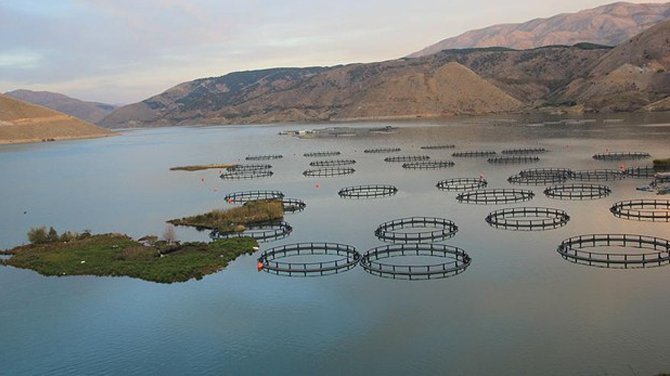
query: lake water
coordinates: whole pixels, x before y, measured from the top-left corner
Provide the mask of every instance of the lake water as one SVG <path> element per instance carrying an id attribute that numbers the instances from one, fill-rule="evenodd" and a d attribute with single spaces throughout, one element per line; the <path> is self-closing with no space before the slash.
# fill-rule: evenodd
<path id="1" fill-rule="evenodd" d="M 655 157 L 670 157 L 670 115 L 616 115 L 581 124 L 541 122 L 561 120 L 526 117 L 476 118 L 391 123 L 400 128 L 392 134 L 350 138 L 302 139 L 276 135 L 280 130 L 319 127 L 326 125 L 283 125 L 244 127 L 189 127 L 126 131 L 116 138 L 0 147 L 1 194 L 0 249 L 25 243 L 25 233 L 33 226 L 52 225 L 60 231 L 90 229 L 96 232 L 124 232 L 136 237 L 163 232 L 166 220 L 229 206 L 222 199 L 227 192 L 260 189 L 278 190 L 308 203 L 305 211 L 285 216 L 295 231 L 285 239 L 261 245 L 261 249 L 303 241 L 328 241 L 355 245 L 361 252 L 382 244 L 372 233 L 378 224 L 392 219 L 413 216 L 436 216 L 456 221 L 461 230 L 445 243 L 466 249 L 473 260 L 470 268 L 454 278 L 426 281 L 391 280 L 369 275 L 359 267 L 345 273 L 321 278 L 288 278 L 255 271 L 257 255 L 240 257 L 225 270 L 198 281 L 164 285 L 125 278 L 43 277 L 31 271 L 0 267 L 0 374 L 19 375 L 123 374 L 334 375 L 350 374 L 647 375 L 669 371 L 670 267 L 628 270 L 594 268 L 566 262 L 555 251 L 562 239 L 586 233 L 637 233 L 670 238 L 670 224 L 631 221 L 614 218 L 607 210 L 615 200 L 657 197 L 634 189 L 647 181 L 630 179 L 608 183 L 614 194 L 602 200 L 580 201 L 549 200 L 542 193 L 544 187 L 511 186 L 505 179 L 526 167 L 567 167 L 575 169 L 618 168 L 621 163 L 596 161 L 590 156 L 604 151 L 647 151 Z M 484 174 L 491 188 L 529 188 L 537 194 L 531 202 L 505 205 L 470 205 L 456 203 L 456 194 L 436 190 L 436 181 L 452 177 L 477 177 Z M 493 229 L 483 219 L 491 210 L 513 206 L 545 206 L 566 210 L 573 219 L 564 227 L 550 231 L 522 232 Z M 239 182 L 218 179 L 219 171 L 170 172 L 171 166 L 242 161 L 249 154 L 283 154 L 285 158 L 272 161 L 273 177 Z M 494 166 L 482 158 L 451 158 L 451 152 L 480 149 L 502 150 L 514 147 L 543 147 L 550 150 L 535 164 Z M 354 175 L 332 178 L 305 178 L 302 173 L 313 159 L 302 157 L 303 152 L 338 149 L 343 159 L 356 159 Z M 404 170 L 398 163 L 385 163 L 383 154 L 363 154 L 364 148 L 400 146 L 405 154 L 424 154 L 457 162 L 453 168 L 426 171 Z M 374 200 L 343 200 L 336 193 L 344 186 L 375 183 L 396 185 L 400 191 L 394 197 Z M 208 234 L 179 228 L 180 240 L 205 240 Z M 421 145 L 456 144 L 454 150 L 420 150 Z M 648 161 L 624 162 L 627 167 L 649 165 Z M 350 126 L 376 126 L 390 123 L 365 123 Z"/>

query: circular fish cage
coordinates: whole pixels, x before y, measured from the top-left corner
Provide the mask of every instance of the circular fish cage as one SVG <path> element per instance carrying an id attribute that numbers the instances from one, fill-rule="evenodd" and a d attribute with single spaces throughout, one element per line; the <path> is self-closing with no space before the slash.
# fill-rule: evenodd
<path id="1" fill-rule="evenodd" d="M 495 164 L 515 164 L 534 163 L 539 162 L 540 158 L 536 156 L 514 155 L 507 155 L 509 156 L 494 157 L 487 159 L 488 163 Z"/>
<path id="2" fill-rule="evenodd" d="M 497 204 L 512 203 L 529 201 L 533 199 L 535 195 L 532 191 L 519 189 L 484 189 L 480 190 L 470 191 L 458 194 L 457 198 L 458 202 L 462 203 L 488 205 L 493 204 Z"/>
<path id="3" fill-rule="evenodd" d="M 335 274 L 353 269 L 359 263 L 360 255 L 354 246 L 335 243 L 297 243 L 275 247 L 263 252 L 258 259 L 259 268 L 269 273 L 287 276 L 321 276 Z M 303 262 L 286 260 L 289 258 L 305 258 L 315 256 L 335 256 L 338 258 L 313 262 Z"/>
<path id="4" fill-rule="evenodd" d="M 539 154 L 545 153 L 548 151 L 544 148 L 539 147 L 537 148 L 522 148 L 506 149 L 501 152 L 502 154 L 511 155 L 518 155 Z"/>
<path id="5" fill-rule="evenodd" d="M 589 234 L 572 237 L 565 240 L 558 246 L 557 251 L 565 260 L 584 265 L 607 268 L 644 268 L 661 266 L 670 263 L 670 240 L 650 236 L 631 234 Z M 593 252 L 594 248 L 605 248 L 605 251 Z M 622 249 L 616 252 L 612 248 Z"/>
<path id="6" fill-rule="evenodd" d="M 564 226 L 569 222 L 570 218 L 568 214 L 564 211 L 559 209 L 539 207 L 521 207 L 517 208 L 507 208 L 494 211 L 489 214 L 485 219 L 488 224 L 494 228 L 501 229 L 523 231 L 538 231 L 554 229 Z"/>
<path id="7" fill-rule="evenodd" d="M 356 164 L 356 161 L 352 159 L 342 159 L 340 160 L 330 160 L 314 161 L 310 162 L 309 166 L 316 167 L 331 167 L 344 166 Z"/>
<path id="8" fill-rule="evenodd" d="M 452 157 L 463 157 L 467 158 L 486 157 L 491 157 L 497 155 L 496 151 L 482 150 L 480 151 L 465 151 L 452 153 Z"/>
<path id="9" fill-rule="evenodd" d="M 437 150 L 448 149 L 452 149 L 456 147 L 456 145 L 452 144 L 447 144 L 445 145 L 431 145 L 421 146 L 420 149 L 427 150 Z"/>
<path id="10" fill-rule="evenodd" d="M 574 170 L 569 178 L 573 180 L 590 181 L 607 181 L 620 180 L 625 178 L 625 175 L 622 171 L 614 169 L 595 169 L 591 170 Z"/>
<path id="11" fill-rule="evenodd" d="M 283 206 L 283 208 L 284 212 L 289 213 L 293 213 L 303 211 L 306 207 L 306 203 L 303 201 L 299 199 L 289 198 L 283 198 L 281 199 Z"/>
<path id="12" fill-rule="evenodd" d="M 250 237 L 260 242 L 270 242 L 285 238 L 292 232 L 293 228 L 286 222 L 281 221 L 279 222 L 272 222 L 248 226 L 244 231 L 234 232 L 220 232 L 215 230 L 210 233 L 210 237 L 213 239 L 226 239 L 244 237 Z"/>
<path id="13" fill-rule="evenodd" d="M 530 175 L 526 176 L 518 174 L 511 176 L 506 180 L 511 184 L 526 185 L 544 185 L 562 183 L 567 180 L 567 176 L 555 175 L 556 176 L 549 175 L 545 176 L 541 175 Z"/>
<path id="14" fill-rule="evenodd" d="M 257 170 L 237 170 L 227 171 L 220 175 L 220 178 L 226 180 L 232 180 L 253 179 L 258 178 L 269 177 L 273 175 L 272 171 L 268 169 L 259 169 Z"/>
<path id="15" fill-rule="evenodd" d="M 630 178 L 653 179 L 657 172 L 653 166 L 646 166 L 644 167 L 633 167 L 625 169 L 624 172 L 625 176 Z"/>
<path id="16" fill-rule="evenodd" d="M 283 155 L 276 154 L 278 155 L 257 155 L 247 156 L 245 159 L 249 161 L 255 161 L 270 160 L 279 159 L 283 158 Z"/>
<path id="17" fill-rule="evenodd" d="M 281 191 L 263 191 L 257 190 L 259 191 L 249 191 L 235 192 L 227 194 L 224 198 L 225 201 L 233 203 L 244 203 L 249 201 L 262 200 L 279 200 L 283 199 L 284 195 Z"/>
<path id="18" fill-rule="evenodd" d="M 449 168 L 454 166 L 456 164 L 452 161 L 420 161 L 416 162 L 411 162 L 405 163 L 401 166 L 406 169 L 434 169 Z"/>
<path id="19" fill-rule="evenodd" d="M 616 217 L 625 219 L 642 221 L 663 222 L 670 222 L 670 200 L 642 199 L 630 200 L 617 202 L 610 208 L 610 212 Z"/>
<path id="20" fill-rule="evenodd" d="M 453 178 L 439 181 L 436 186 L 439 190 L 448 191 L 465 191 L 479 189 L 484 188 L 489 184 L 486 180 L 482 178 Z"/>
<path id="21" fill-rule="evenodd" d="M 612 191 L 609 187 L 604 185 L 582 184 L 571 184 L 567 185 L 558 185 L 549 187 L 543 191 L 548 198 L 567 200 L 591 200 L 604 198 L 610 195 Z"/>
<path id="22" fill-rule="evenodd" d="M 386 278 L 412 280 L 422 280 L 446 278 L 462 273 L 470 266 L 472 260 L 465 250 L 449 245 L 426 243 L 414 243 L 412 244 L 397 244 L 375 247 L 363 254 L 360 260 L 360 265 L 370 274 Z M 382 262 L 382 260 L 390 259 L 399 260 L 403 259 L 413 261 L 419 259 L 431 258 L 438 258 L 445 261 L 434 264 L 399 262 Z"/>
<path id="23" fill-rule="evenodd" d="M 383 160 L 386 162 L 396 163 L 399 162 L 412 162 L 425 161 L 430 159 L 430 157 L 425 155 L 406 155 L 402 156 L 387 157 Z"/>
<path id="24" fill-rule="evenodd" d="M 397 219 L 380 224 L 374 232 L 375 236 L 382 241 L 394 243 L 408 243 L 439 242 L 455 236 L 458 231 L 458 227 L 453 221 L 441 218 L 427 217 L 411 217 L 407 218 Z M 413 230 L 419 229 L 418 232 Z"/>
<path id="25" fill-rule="evenodd" d="M 374 185 L 363 185 L 346 187 L 341 189 L 338 193 L 339 196 L 343 198 L 354 199 L 379 198 L 392 196 L 396 194 L 398 190 L 395 186 L 389 185 L 384 185 L 376 184 Z"/>
<path id="26" fill-rule="evenodd" d="M 520 171 L 518 175 L 522 177 L 560 177 L 568 179 L 572 174 L 573 170 L 568 168 L 528 168 Z"/>
<path id="27" fill-rule="evenodd" d="M 394 153 L 399 152 L 402 150 L 399 148 L 374 148 L 370 149 L 365 149 L 364 152 L 365 153 L 381 154 L 384 153 Z"/>
<path id="28" fill-rule="evenodd" d="M 355 168 L 335 167 L 323 167 L 323 168 L 307 170 L 303 172 L 303 175 L 307 177 L 334 177 L 348 175 L 355 173 Z"/>
<path id="29" fill-rule="evenodd" d="M 312 152 L 304 153 L 303 156 L 306 157 L 325 157 L 336 156 L 341 154 L 341 152 L 337 151 L 320 151 L 316 152 Z"/>
<path id="30" fill-rule="evenodd" d="M 651 157 L 650 153 L 644 152 L 608 152 L 606 153 L 600 153 L 593 155 L 593 159 L 607 161 L 637 160 L 642 159 L 646 159 Z"/>
<path id="31" fill-rule="evenodd" d="M 268 170 L 272 169 L 272 165 L 268 164 L 238 164 L 227 168 L 226 171 L 231 172 L 244 172 L 249 171 Z"/>

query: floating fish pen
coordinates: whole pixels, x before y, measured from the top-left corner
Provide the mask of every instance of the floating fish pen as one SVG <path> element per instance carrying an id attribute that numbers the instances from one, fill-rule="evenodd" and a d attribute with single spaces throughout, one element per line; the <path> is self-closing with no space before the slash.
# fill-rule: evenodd
<path id="1" fill-rule="evenodd" d="M 349 270 L 353 268 L 358 264 L 361 257 L 354 246 L 334 243 L 298 243 L 275 247 L 263 252 L 258 259 L 258 268 L 270 273 L 287 276 L 321 276 L 335 274 Z M 302 262 L 288 260 L 291 258 L 298 257 L 303 258 L 315 256 L 322 258 L 326 256 L 331 259 L 334 256 L 338 258 L 331 260 L 325 260 L 313 262 Z"/>
<path id="2" fill-rule="evenodd" d="M 410 162 L 425 161 L 430 159 L 430 156 L 422 155 L 406 155 L 402 156 L 387 157 L 383 160 L 386 162 L 390 162 L 394 163 L 401 162 Z"/>
<path id="3" fill-rule="evenodd" d="M 543 191 L 548 198 L 567 200 L 591 200 L 604 198 L 610 195 L 612 191 L 609 187 L 604 185 L 582 184 L 572 184 L 568 185 L 558 185 L 549 187 Z"/>
<path id="4" fill-rule="evenodd" d="M 573 237 L 565 240 L 558 246 L 557 251 L 564 259 L 576 263 L 591 266 L 609 268 L 644 268 L 665 265 L 670 262 L 670 241 L 662 238 L 631 234 L 590 234 Z M 620 252 L 607 252 L 615 247 L 624 249 Z M 596 252 L 589 250 L 593 248 L 606 248 L 605 251 Z"/>
<path id="5" fill-rule="evenodd" d="M 452 157 L 463 157 L 467 158 L 484 157 L 491 157 L 496 155 L 498 154 L 494 151 L 489 151 L 484 150 L 480 151 L 465 151 L 452 153 Z"/>
<path id="6" fill-rule="evenodd" d="M 433 145 L 421 146 L 420 149 L 427 150 L 435 150 L 452 149 L 456 147 L 456 145 L 452 144 L 449 144 L 445 145 Z"/>
<path id="7" fill-rule="evenodd" d="M 446 278 L 459 274 L 466 270 L 471 264 L 471 259 L 464 249 L 448 245 L 427 243 L 416 243 L 412 244 L 398 244 L 376 247 L 369 250 L 361 257 L 360 264 L 366 272 L 380 277 L 409 280 L 422 280 Z M 433 258 L 446 260 L 435 264 L 409 264 L 405 262 L 397 262 L 401 259 L 412 261 L 418 259 Z M 396 262 L 383 261 L 391 259 Z"/>
<path id="8" fill-rule="evenodd" d="M 467 191 L 469 192 L 460 193 L 457 197 L 458 202 L 463 203 L 488 205 L 493 204 L 499 204 L 521 202 L 529 201 L 533 199 L 535 195 L 532 191 L 528 190 L 514 189 L 482 189 L 484 190 Z"/>
<path id="9" fill-rule="evenodd" d="M 445 240 L 454 236 L 458 231 L 458 227 L 453 221 L 441 218 L 427 217 L 409 217 L 385 222 L 378 226 L 374 233 L 377 238 L 385 242 L 398 243 L 408 243 L 439 242 Z M 414 230 L 421 229 L 418 231 Z"/>
<path id="10" fill-rule="evenodd" d="M 545 185 L 561 183 L 565 182 L 568 178 L 566 176 L 558 175 L 528 175 L 526 176 L 519 174 L 511 176 L 506 180 L 511 184 L 526 185 Z"/>
<path id="11" fill-rule="evenodd" d="M 642 221 L 663 222 L 670 222 L 670 200 L 639 199 L 635 200 L 621 201 L 616 203 L 610 208 L 610 212 L 615 216 L 619 218 Z"/>
<path id="12" fill-rule="evenodd" d="M 272 171 L 268 169 L 260 169 L 258 170 L 237 170 L 227 171 L 220 175 L 220 178 L 226 180 L 233 180 L 254 179 L 258 178 L 269 177 L 273 175 Z"/>
<path id="13" fill-rule="evenodd" d="M 530 168 L 519 171 L 519 175 L 523 177 L 555 177 L 570 178 L 574 170 L 567 168 Z"/>
<path id="14" fill-rule="evenodd" d="M 288 213 L 292 213 L 299 212 L 304 210 L 306 206 L 305 202 L 299 199 L 287 198 L 282 198 L 282 203 L 284 212 Z"/>
<path id="15" fill-rule="evenodd" d="M 260 242 L 270 242 L 285 238 L 292 232 L 293 228 L 287 222 L 281 221 L 279 222 L 271 222 L 263 224 L 251 225 L 247 227 L 244 231 L 226 232 L 220 232 L 215 230 L 210 233 L 210 237 L 213 239 L 226 239 L 244 237 L 250 237 Z"/>
<path id="16" fill-rule="evenodd" d="M 364 152 L 365 153 L 381 154 L 386 153 L 394 153 L 399 152 L 402 150 L 399 148 L 375 148 L 371 149 L 365 149 Z"/>
<path id="17" fill-rule="evenodd" d="M 263 191 L 257 190 L 259 191 L 248 191 L 236 192 L 227 194 L 224 198 L 225 201 L 233 203 L 244 203 L 249 201 L 262 200 L 279 200 L 283 199 L 284 195 L 281 191 Z"/>
<path id="18" fill-rule="evenodd" d="M 331 167 L 344 166 L 356 164 L 356 161 L 352 159 L 342 159 L 338 160 L 330 160 L 312 161 L 309 165 L 313 167 Z"/>
<path id="19" fill-rule="evenodd" d="M 591 170 L 575 170 L 569 178 L 573 180 L 590 181 L 607 181 L 620 180 L 625 178 L 625 175 L 622 171 L 614 169 L 595 169 Z"/>
<path id="20" fill-rule="evenodd" d="M 279 159 L 283 158 L 283 155 L 277 155 L 279 154 L 275 155 L 257 155 L 247 156 L 245 159 L 249 161 L 253 161 L 272 160 Z"/>
<path id="21" fill-rule="evenodd" d="M 502 154 L 511 155 L 518 155 L 539 154 L 545 153 L 548 151 L 544 148 L 539 147 L 537 148 L 524 148 L 506 149 L 502 151 Z"/>
<path id="22" fill-rule="evenodd" d="M 643 167 L 633 167 L 625 169 L 624 173 L 626 177 L 632 178 L 651 179 L 655 177 L 656 171 L 653 166 L 647 166 Z"/>
<path id="23" fill-rule="evenodd" d="M 507 208 L 494 211 L 489 214 L 484 220 L 492 227 L 499 229 L 529 231 L 537 231 L 555 229 L 566 225 L 570 219 L 569 215 L 564 211 L 559 209 L 539 207 L 521 207 L 517 208 Z"/>
<path id="24" fill-rule="evenodd" d="M 416 162 L 411 162 L 405 163 L 401 166 L 406 169 L 434 169 L 449 168 L 454 166 L 456 164 L 452 161 L 420 161 Z"/>
<path id="25" fill-rule="evenodd" d="M 495 164 L 515 164 L 534 163 L 539 162 L 540 158 L 536 156 L 513 155 L 509 156 L 494 157 L 487 159 L 488 163 Z"/>
<path id="26" fill-rule="evenodd" d="M 644 152 L 609 152 L 607 153 L 601 153 L 593 155 L 593 159 L 607 161 L 637 160 L 642 159 L 646 159 L 651 157 L 650 153 Z"/>
<path id="27" fill-rule="evenodd" d="M 438 182 L 436 186 L 439 190 L 448 191 L 465 191 L 479 189 L 487 187 L 488 183 L 485 179 L 481 178 L 454 178 L 450 179 L 446 179 Z"/>
<path id="28" fill-rule="evenodd" d="M 341 154 L 341 152 L 337 151 L 321 151 L 317 152 L 312 152 L 304 153 L 303 156 L 306 157 L 325 157 L 336 156 Z"/>
<path id="29" fill-rule="evenodd" d="M 307 177 L 334 177 L 339 176 L 350 175 L 355 172 L 355 168 L 335 167 L 323 167 L 325 168 L 313 169 L 304 171 L 303 175 Z"/>
<path id="30" fill-rule="evenodd" d="M 235 171 L 237 172 L 248 171 L 269 170 L 272 169 L 272 165 L 268 164 L 238 164 L 227 168 L 226 171 L 232 172 Z"/>
<path id="31" fill-rule="evenodd" d="M 382 185 L 376 184 L 374 185 L 363 185 L 347 187 L 341 189 L 338 193 L 339 196 L 343 198 L 354 199 L 379 198 L 392 196 L 396 194 L 398 190 L 395 186 L 389 185 Z"/>

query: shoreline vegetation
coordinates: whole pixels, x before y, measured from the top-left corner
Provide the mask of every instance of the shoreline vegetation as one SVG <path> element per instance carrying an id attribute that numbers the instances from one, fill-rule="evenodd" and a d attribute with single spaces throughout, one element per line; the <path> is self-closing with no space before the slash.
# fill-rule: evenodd
<path id="1" fill-rule="evenodd" d="M 187 226 L 194 227 L 199 230 L 216 230 L 222 233 L 239 232 L 245 231 L 248 225 L 267 223 L 283 219 L 284 213 L 283 203 L 278 200 L 259 200 L 255 201 L 250 201 L 241 206 L 223 210 L 218 209 L 207 213 L 166 221 L 174 226 Z"/>
<path id="2" fill-rule="evenodd" d="M 654 168 L 658 170 L 670 170 L 670 158 L 666 158 L 664 159 L 657 159 L 653 161 Z"/>
<path id="3" fill-rule="evenodd" d="M 188 172 L 210 169 L 228 169 L 237 166 L 237 164 L 227 163 L 222 164 L 216 164 L 200 165 L 178 166 L 170 168 L 170 171 L 190 171 Z"/>

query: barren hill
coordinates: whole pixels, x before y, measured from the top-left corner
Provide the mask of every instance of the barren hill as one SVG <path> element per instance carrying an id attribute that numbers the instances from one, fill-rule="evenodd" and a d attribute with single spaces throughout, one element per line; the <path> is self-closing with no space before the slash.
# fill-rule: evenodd
<path id="1" fill-rule="evenodd" d="M 501 24 L 477 30 L 469 31 L 456 37 L 445 39 L 408 56 L 415 57 L 428 55 L 447 49 L 492 47 L 507 47 L 517 49 L 527 49 L 551 45 L 572 45 L 585 42 L 604 45 L 615 46 L 623 42 L 657 23 L 670 18 L 670 3 L 660 4 L 635 4 L 623 2 L 619 2 L 573 13 L 560 14 L 549 18 L 539 18 L 524 23 L 514 24 Z"/>
<path id="2" fill-rule="evenodd" d="M 40 105 L 78 118 L 91 123 L 97 123 L 114 110 L 117 106 L 101 103 L 84 101 L 66 96 L 62 94 L 45 91 L 17 90 L 5 93 L 5 95 L 30 103 Z"/>
<path id="3" fill-rule="evenodd" d="M 104 129 L 62 113 L 43 107 L 31 104 L 0 94 L 0 144 L 19 143 L 71 139 L 104 137 L 114 135 L 111 131 Z"/>

